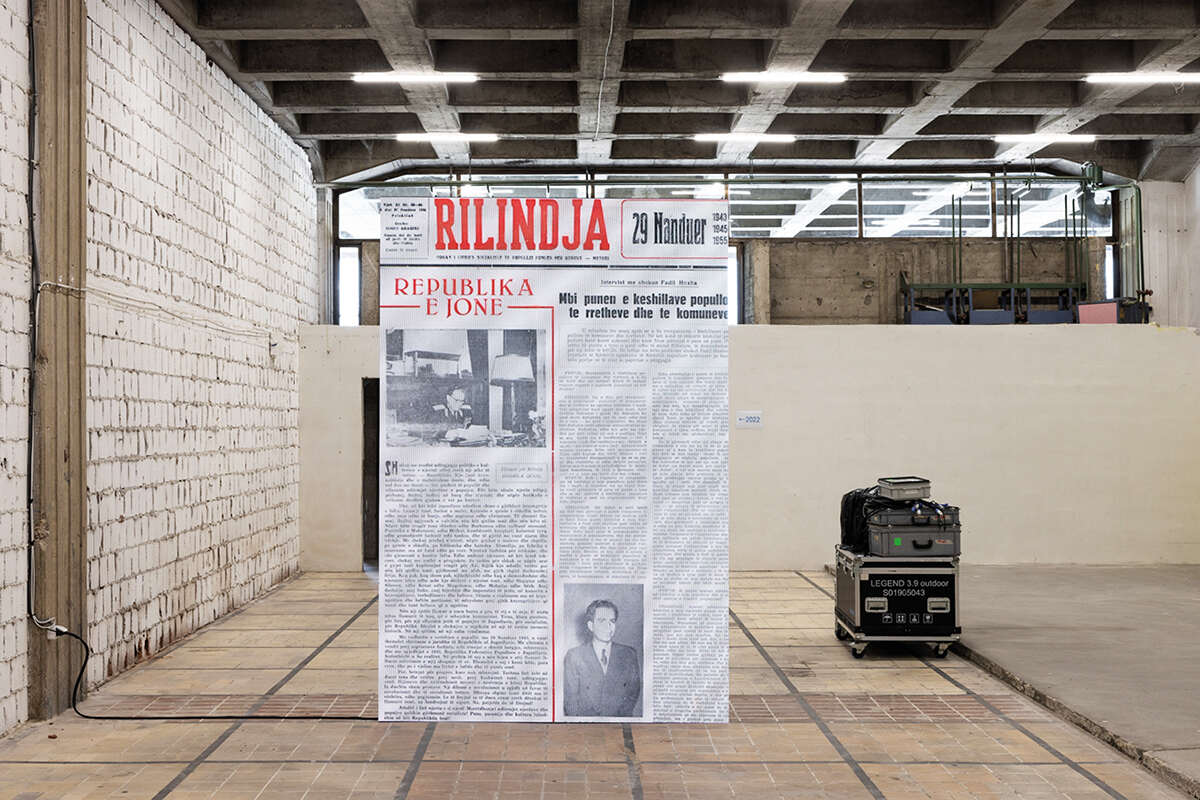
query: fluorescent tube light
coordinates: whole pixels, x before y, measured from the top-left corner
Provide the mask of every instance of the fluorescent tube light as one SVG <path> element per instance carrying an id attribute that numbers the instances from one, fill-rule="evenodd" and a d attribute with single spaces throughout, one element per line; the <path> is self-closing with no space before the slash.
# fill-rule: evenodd
<path id="1" fill-rule="evenodd" d="M 1155 84 L 1159 83 L 1168 84 L 1200 83 L 1200 72 L 1190 73 L 1166 72 L 1141 72 L 1115 73 L 1097 73 L 1086 76 L 1085 80 L 1089 83 L 1134 84 Z"/>
<path id="2" fill-rule="evenodd" d="M 404 72 L 393 72 L 384 72 L 356 73 L 352 76 L 352 81 L 364 83 L 469 83 L 478 81 L 478 77 L 475 73 L 457 72 L 432 72 L 426 73 Z"/>
<path id="3" fill-rule="evenodd" d="M 725 190 L 723 184 L 718 184 L 711 187 L 701 187 L 699 186 L 693 189 L 670 190 L 671 196 L 690 196 L 700 199 L 720 199 L 725 197 Z M 730 188 L 727 193 L 731 196 L 745 196 L 751 194 L 750 190 Z"/>
<path id="4" fill-rule="evenodd" d="M 1072 134 L 1036 133 L 1034 134 L 1011 134 L 997 135 L 993 137 L 994 141 L 1002 143 L 1090 143 L 1095 141 L 1095 136 L 1090 134 Z"/>
<path id="5" fill-rule="evenodd" d="M 766 71 L 762 72 L 733 72 L 725 73 L 720 76 L 721 81 L 729 82 L 778 83 L 808 83 L 827 84 L 842 83 L 846 81 L 846 74 L 830 72 L 783 71 Z"/>
<path id="6" fill-rule="evenodd" d="M 456 142 L 496 142 L 499 138 L 498 134 L 490 133 L 433 132 L 435 133 L 411 133 L 395 134 L 395 140 L 402 142 L 425 142 L 434 143 L 443 142 L 447 143 Z"/>
<path id="7" fill-rule="evenodd" d="M 693 135 L 693 140 L 700 142 L 754 142 L 777 143 L 791 143 L 797 138 L 793 135 L 783 134 L 751 133 L 706 133 Z"/>

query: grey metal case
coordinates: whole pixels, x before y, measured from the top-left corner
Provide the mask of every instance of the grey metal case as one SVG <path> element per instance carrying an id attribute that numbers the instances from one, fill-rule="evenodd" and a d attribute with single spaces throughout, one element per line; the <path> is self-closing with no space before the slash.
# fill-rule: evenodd
<path id="1" fill-rule="evenodd" d="M 868 551 L 870 555 L 894 557 L 913 557 L 958 556 L 961 552 L 961 528 L 957 525 L 944 527 L 935 525 L 898 527 L 868 525 Z"/>

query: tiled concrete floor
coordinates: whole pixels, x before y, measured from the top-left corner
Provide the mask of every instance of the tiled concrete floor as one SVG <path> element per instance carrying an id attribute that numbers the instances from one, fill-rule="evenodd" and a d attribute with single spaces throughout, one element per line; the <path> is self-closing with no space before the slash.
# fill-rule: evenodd
<path id="1" fill-rule="evenodd" d="M 65 714 L 51 723 L 30 724 L 0 742 L 0 798 L 494 798 L 881 798 L 1181 798 L 1132 762 L 1054 717 L 962 660 L 929 660 L 919 648 L 870 649 L 861 661 L 833 639 L 829 577 L 821 573 L 735 573 L 731 585 L 731 723 L 722 725 L 383 724 L 327 717 L 373 715 L 375 706 L 375 587 L 364 575 L 304 575 L 239 613 L 204 630 L 164 655 L 109 682 L 85 701 L 84 711 L 98 715 L 259 715 L 326 716 L 319 720 L 96 721 Z"/>

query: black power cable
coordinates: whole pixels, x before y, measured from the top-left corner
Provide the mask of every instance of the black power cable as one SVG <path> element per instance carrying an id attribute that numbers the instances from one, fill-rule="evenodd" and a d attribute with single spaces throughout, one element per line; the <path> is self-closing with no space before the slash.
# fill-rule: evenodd
<path id="1" fill-rule="evenodd" d="M 34 493 L 34 459 L 36 368 L 37 346 L 37 317 L 40 269 L 38 259 L 35 226 L 35 193 L 36 183 L 35 154 L 37 147 L 37 133 L 36 124 L 38 109 L 36 58 L 36 39 L 34 23 L 34 0 L 28 0 L 28 49 L 30 93 L 27 124 L 27 218 L 29 237 L 31 288 L 29 303 L 29 345 L 26 484 L 26 506 L 28 522 L 27 559 L 27 614 L 40 627 L 46 627 L 35 615 L 34 570 L 35 528 L 33 515 Z"/>

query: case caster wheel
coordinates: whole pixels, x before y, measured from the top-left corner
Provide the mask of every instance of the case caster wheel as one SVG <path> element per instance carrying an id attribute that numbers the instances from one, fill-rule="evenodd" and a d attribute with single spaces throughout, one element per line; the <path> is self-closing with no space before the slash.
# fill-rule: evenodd
<path id="1" fill-rule="evenodd" d="M 835 624 L 834 633 L 836 638 L 840 641 L 845 641 L 850 638 L 849 634 L 839 625 Z"/>
<path id="2" fill-rule="evenodd" d="M 853 657 L 857 659 L 862 659 L 865 654 L 865 646 L 860 648 L 856 647 L 852 647 L 851 650 Z"/>
<path id="3" fill-rule="evenodd" d="M 935 645 L 935 656 L 940 659 L 944 659 L 947 657 L 950 645 L 946 644 L 947 645 Z"/>

